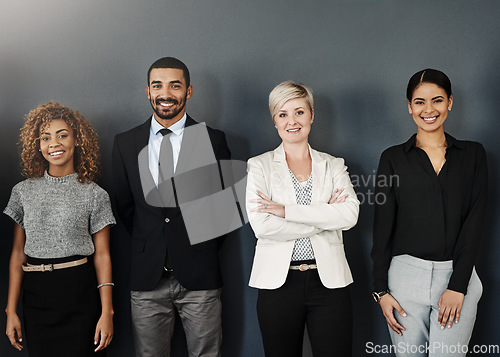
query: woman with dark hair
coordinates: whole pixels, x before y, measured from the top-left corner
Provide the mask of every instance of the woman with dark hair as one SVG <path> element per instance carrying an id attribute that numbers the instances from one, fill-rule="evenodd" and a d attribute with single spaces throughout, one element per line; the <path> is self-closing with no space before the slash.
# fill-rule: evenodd
<path id="1" fill-rule="evenodd" d="M 314 118 L 313 97 L 309 88 L 305 85 L 287 81 L 276 86 L 269 95 L 269 107 L 276 130 L 282 141 L 281 145 L 277 148 L 248 160 L 247 195 L 247 209 L 249 221 L 257 239 L 257 243 L 250 281 L 251 286 L 259 289 L 257 311 L 266 357 L 302 357 L 303 330 L 307 327 L 314 357 L 350 357 L 352 345 L 352 315 L 351 300 L 348 285 L 353 282 L 349 266 L 345 256 L 342 233 L 356 225 L 359 211 L 359 204 L 343 159 L 312 149 L 307 142 Z"/>
<path id="2" fill-rule="evenodd" d="M 9 202 L 3 212 L 14 220 L 14 239 L 10 262 L 6 333 L 12 345 L 19 350 L 23 349 L 23 338 L 20 319 L 17 314 L 17 305 L 22 287 L 24 323 L 30 357 L 52 357 L 61 356 L 84 357 L 100 355 L 111 341 L 113 333 L 112 278 L 109 245 L 109 226 L 115 224 L 108 194 L 94 182 L 98 174 L 99 150 L 97 135 L 87 120 L 79 113 L 54 102 L 48 102 L 29 112 L 21 131 L 20 142 L 22 146 L 21 158 L 25 180 L 14 186 Z"/>
<path id="3" fill-rule="evenodd" d="M 374 239 L 372 251 L 374 286 L 373 298 L 378 302 L 387 321 L 397 356 L 465 356 L 476 318 L 477 305 L 482 293 L 482 286 L 474 268 L 486 206 L 487 186 L 487 167 L 485 150 L 480 143 L 458 140 L 445 132 L 443 125 L 452 108 L 453 100 L 450 80 L 442 71 L 427 69 L 414 74 L 409 81 L 407 89 L 408 109 L 417 127 L 417 132 L 405 143 L 389 148 L 382 153 L 377 174 L 376 194 L 385 196 L 384 202 L 375 206 Z"/>

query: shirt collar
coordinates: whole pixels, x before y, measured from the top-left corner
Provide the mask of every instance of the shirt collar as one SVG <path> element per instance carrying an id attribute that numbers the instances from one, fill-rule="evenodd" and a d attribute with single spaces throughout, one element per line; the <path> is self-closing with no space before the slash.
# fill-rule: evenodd
<path id="1" fill-rule="evenodd" d="M 172 131 L 174 135 L 178 136 L 182 134 L 185 127 L 187 116 L 185 112 L 183 116 L 179 121 L 178 121 L 170 126 L 168 129 Z M 158 123 L 153 114 L 151 122 L 151 129 L 154 134 L 157 135 L 160 130 L 165 128 L 160 124 Z"/>
<path id="2" fill-rule="evenodd" d="M 447 148 L 450 148 L 454 146 L 460 149 L 464 148 L 464 143 L 461 141 L 456 139 L 450 135 L 446 133 L 445 134 L 447 144 Z M 416 134 L 415 134 L 404 144 L 404 148 L 405 152 L 407 152 L 411 149 L 416 147 Z"/>

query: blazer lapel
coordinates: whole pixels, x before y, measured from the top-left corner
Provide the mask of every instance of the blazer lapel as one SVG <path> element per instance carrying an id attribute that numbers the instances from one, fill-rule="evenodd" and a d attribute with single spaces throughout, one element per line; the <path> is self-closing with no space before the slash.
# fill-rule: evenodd
<path id="1" fill-rule="evenodd" d="M 325 186 L 326 169 L 326 165 L 327 161 L 321 157 L 317 151 L 313 149 L 309 146 L 310 155 L 312 160 L 312 166 L 313 186 L 311 202 L 315 203 L 319 202 L 319 197 L 320 199 L 322 193 Z"/>
<path id="2" fill-rule="evenodd" d="M 283 144 L 278 147 L 274 151 L 273 165 L 279 177 L 283 187 L 285 188 L 287 202 L 285 203 L 297 204 L 295 190 L 291 179 L 288 165 L 287 164 Z"/>
<path id="3" fill-rule="evenodd" d="M 148 145 L 149 136 L 151 124 L 151 116 L 149 119 L 138 128 L 139 129 L 136 135 L 136 140 L 137 152 L 140 152 L 144 147 Z"/>
<path id="4" fill-rule="evenodd" d="M 188 116 L 186 121 L 186 125 L 183 133 L 183 137 L 175 174 L 176 180 L 178 179 L 183 180 L 182 175 L 193 170 L 197 170 L 210 165 L 216 165 L 217 161 L 210 138 L 207 127 L 204 123 L 198 123 Z"/>
<path id="5" fill-rule="evenodd" d="M 297 204 L 295 191 L 290 175 L 282 143 L 279 147 L 274 150 L 273 164 L 275 169 L 286 192 L 286 196 L 290 204 Z M 320 201 L 320 198 L 325 187 L 325 182 L 327 167 L 327 161 L 320 156 L 318 152 L 309 146 L 309 150 L 312 161 L 312 166 L 313 186 L 311 202 L 316 203 Z"/>
<path id="6" fill-rule="evenodd" d="M 162 215 L 162 207 L 164 206 L 159 192 L 149 169 L 149 152 L 148 148 L 151 123 L 151 117 L 144 124 L 140 126 L 136 134 L 136 147 L 139 178 L 142 186 L 141 189 L 143 193 L 145 201 L 149 204 L 152 210 L 161 215 Z"/>
<path id="7" fill-rule="evenodd" d="M 189 162 L 188 159 L 190 156 L 194 147 L 195 147 L 194 143 L 196 143 L 196 131 L 188 130 L 185 129 L 189 127 L 198 124 L 197 122 L 193 120 L 190 116 L 187 116 L 184 130 L 183 135 L 181 147 L 178 158 L 177 165 L 175 172 L 176 175 L 178 175 L 186 171 L 187 171 L 187 166 Z"/>

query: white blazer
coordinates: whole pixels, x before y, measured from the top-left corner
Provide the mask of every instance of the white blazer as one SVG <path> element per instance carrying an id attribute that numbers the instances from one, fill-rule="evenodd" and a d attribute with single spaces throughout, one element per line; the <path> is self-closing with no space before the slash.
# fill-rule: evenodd
<path id="1" fill-rule="evenodd" d="M 313 187 L 311 205 L 297 205 L 296 195 L 290 175 L 282 143 L 276 150 L 248 159 L 247 172 L 246 207 L 249 221 L 257 239 L 257 243 L 249 286 L 262 289 L 275 289 L 283 285 L 288 273 L 295 240 L 302 237 L 309 237 L 313 248 L 320 278 L 324 286 L 328 288 L 344 287 L 354 282 L 345 255 L 342 234 L 342 230 L 348 230 L 357 223 L 359 211 L 359 202 L 350 180 L 344 160 L 309 148 L 312 164 Z M 285 206 L 285 218 L 265 213 L 252 212 L 249 210 L 259 205 L 248 201 L 259 198 L 256 190 L 261 191 L 273 201 Z M 327 204 L 330 198 L 336 188 L 344 188 L 343 194 L 348 194 L 346 201 L 342 203 Z"/>

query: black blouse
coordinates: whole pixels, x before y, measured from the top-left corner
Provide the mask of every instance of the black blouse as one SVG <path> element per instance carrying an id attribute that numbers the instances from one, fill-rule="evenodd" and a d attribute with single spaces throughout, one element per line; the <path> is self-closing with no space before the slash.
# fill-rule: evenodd
<path id="1" fill-rule="evenodd" d="M 432 164 L 424 150 L 416 147 L 416 133 L 406 143 L 391 147 L 383 152 L 380 159 L 376 180 L 376 202 L 374 228 L 374 240 L 372 250 L 374 286 L 376 292 L 388 289 L 387 279 L 388 271 L 392 256 L 407 254 L 423 259 L 437 261 L 453 260 L 453 271 L 447 288 L 466 294 L 468 285 L 476 257 L 486 208 L 487 192 L 487 166 L 485 150 L 480 143 L 457 140 L 447 134 L 446 162 L 437 176 L 434 170 Z"/>

